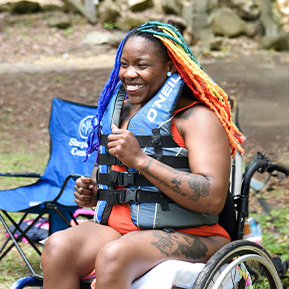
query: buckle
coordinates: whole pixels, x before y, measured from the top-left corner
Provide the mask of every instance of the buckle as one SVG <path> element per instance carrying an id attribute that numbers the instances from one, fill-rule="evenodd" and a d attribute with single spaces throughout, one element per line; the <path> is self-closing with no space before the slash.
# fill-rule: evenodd
<path id="1" fill-rule="evenodd" d="M 128 203 L 134 202 L 137 203 L 138 201 L 138 190 L 136 190 L 126 189 L 125 196 L 125 202 Z"/>
<path id="2" fill-rule="evenodd" d="M 136 173 L 128 172 L 119 172 L 118 185 L 123 186 L 137 186 L 136 181 Z"/>
<path id="3" fill-rule="evenodd" d="M 133 202 L 137 203 L 138 199 L 138 190 L 124 189 L 122 190 L 120 190 L 119 199 L 120 203 L 129 203 Z"/>

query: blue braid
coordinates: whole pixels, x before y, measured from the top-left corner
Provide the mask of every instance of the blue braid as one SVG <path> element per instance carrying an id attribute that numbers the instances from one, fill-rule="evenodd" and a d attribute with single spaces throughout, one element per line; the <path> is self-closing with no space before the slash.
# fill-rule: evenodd
<path id="1" fill-rule="evenodd" d="M 105 110 L 112 96 L 116 86 L 119 81 L 119 75 L 118 77 L 120 66 L 120 60 L 122 53 L 123 48 L 126 38 L 129 33 L 128 33 L 121 42 L 116 53 L 115 64 L 109 79 L 105 85 L 102 91 L 98 101 L 98 110 L 96 114 L 91 121 L 92 129 L 88 137 L 87 142 L 88 146 L 86 150 L 86 156 L 84 160 L 85 162 L 89 155 L 96 149 L 96 164 L 98 160 L 99 141 L 100 135 L 100 123 L 103 116 Z"/>

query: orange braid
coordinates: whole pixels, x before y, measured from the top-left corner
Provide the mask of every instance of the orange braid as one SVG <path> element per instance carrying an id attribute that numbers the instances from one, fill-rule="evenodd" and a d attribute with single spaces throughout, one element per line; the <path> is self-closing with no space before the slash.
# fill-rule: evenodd
<path id="1" fill-rule="evenodd" d="M 195 62 L 191 60 L 185 51 L 178 44 L 171 40 L 160 36 L 155 36 L 161 40 L 168 49 L 171 58 L 178 72 L 184 81 L 193 92 L 196 98 L 208 106 L 216 115 L 218 119 L 219 119 L 225 130 L 229 140 L 231 148 L 231 153 L 234 157 L 236 149 L 243 155 L 244 151 L 240 144 L 242 142 L 241 138 L 242 134 L 231 120 L 231 109 L 227 94 L 216 84 L 208 76 Z"/>

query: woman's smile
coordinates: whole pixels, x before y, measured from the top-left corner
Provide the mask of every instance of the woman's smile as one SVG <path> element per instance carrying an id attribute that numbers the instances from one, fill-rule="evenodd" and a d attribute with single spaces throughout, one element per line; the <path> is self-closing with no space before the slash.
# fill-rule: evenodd
<path id="1" fill-rule="evenodd" d="M 125 85 L 126 87 L 127 94 L 128 93 L 132 93 L 137 91 L 142 88 L 144 88 L 145 85 L 137 84 L 129 84 Z"/>

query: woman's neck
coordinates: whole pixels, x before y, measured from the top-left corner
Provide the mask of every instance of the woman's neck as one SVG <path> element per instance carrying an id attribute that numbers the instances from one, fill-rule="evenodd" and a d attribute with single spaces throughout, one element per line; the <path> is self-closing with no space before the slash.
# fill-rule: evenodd
<path id="1" fill-rule="evenodd" d="M 139 105 L 134 105 L 128 100 L 126 101 L 125 101 L 123 106 L 120 118 L 120 128 L 125 129 L 127 128 L 128 123 L 133 116 L 141 109 L 141 106 Z"/>

